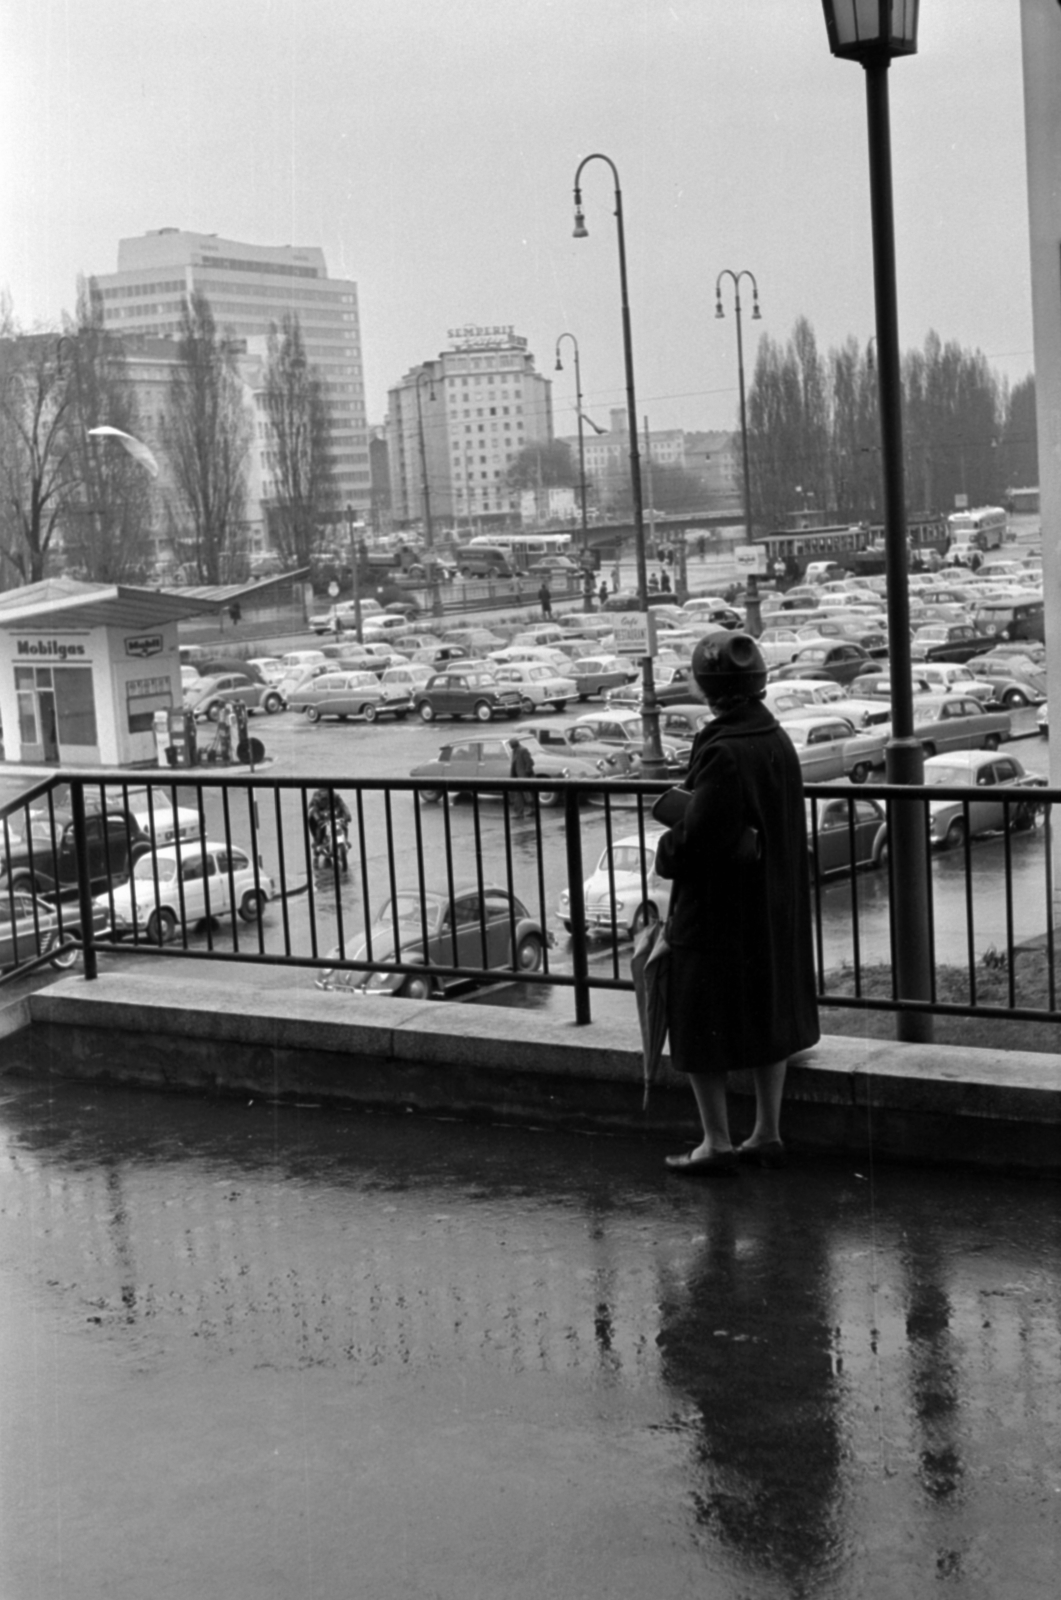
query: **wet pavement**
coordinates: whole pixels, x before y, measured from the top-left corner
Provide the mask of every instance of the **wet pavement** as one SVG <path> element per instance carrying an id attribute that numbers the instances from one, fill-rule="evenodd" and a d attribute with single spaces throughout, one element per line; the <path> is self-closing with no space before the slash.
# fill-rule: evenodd
<path id="1" fill-rule="evenodd" d="M 665 1176 L 658 1144 L 352 1113 L 31 1085 L 4 1079 L 0 1118 L 0 1596 L 300 1600 L 336 1597 L 590 1597 L 965 1596 L 1027 1600 L 1056 1593 L 1061 1543 L 1061 1261 L 1057 1184 L 822 1161 L 699 1187 Z"/>

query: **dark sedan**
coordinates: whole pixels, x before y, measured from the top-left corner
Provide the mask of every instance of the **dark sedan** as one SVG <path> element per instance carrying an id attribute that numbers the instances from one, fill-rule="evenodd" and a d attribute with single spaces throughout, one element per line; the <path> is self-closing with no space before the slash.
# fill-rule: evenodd
<path id="1" fill-rule="evenodd" d="M 866 798 L 848 799 L 832 798 L 815 803 L 809 797 L 806 803 L 808 848 L 812 877 L 850 871 L 850 867 L 879 866 L 887 859 L 887 823 L 884 808 L 878 801 Z"/>
<path id="2" fill-rule="evenodd" d="M 846 642 L 836 643 L 810 644 L 797 652 L 789 666 L 775 676 L 811 676 L 807 669 L 824 673 L 839 683 L 848 685 L 872 659 L 868 651 L 858 644 Z"/>
<path id="3" fill-rule="evenodd" d="M 459 717 L 472 716 L 486 723 L 496 716 L 517 716 L 522 709 L 522 697 L 517 687 L 502 684 L 493 673 L 479 665 L 459 666 L 455 663 L 447 671 L 436 674 L 415 696 L 414 709 L 424 722 L 429 722 L 440 716 Z"/>
<path id="4" fill-rule="evenodd" d="M 949 623 L 936 622 L 923 625 L 916 630 L 911 645 L 911 656 L 915 660 L 964 663 L 976 656 L 986 652 L 991 646 L 992 641 L 967 623 Z"/>

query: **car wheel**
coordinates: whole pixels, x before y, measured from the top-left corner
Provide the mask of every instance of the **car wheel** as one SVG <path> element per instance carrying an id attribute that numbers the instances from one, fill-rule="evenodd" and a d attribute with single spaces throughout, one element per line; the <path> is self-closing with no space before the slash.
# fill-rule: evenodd
<path id="1" fill-rule="evenodd" d="M 1000 738 L 998 734 L 992 734 L 987 736 L 984 740 L 983 748 L 990 751 L 994 751 L 998 749 L 1000 744 Z"/>
<path id="2" fill-rule="evenodd" d="M 263 708 L 267 714 L 274 714 L 279 712 L 282 708 L 283 701 L 279 695 L 273 691 L 265 696 L 263 702 Z"/>
<path id="3" fill-rule="evenodd" d="M 396 721 L 403 722 L 406 720 L 408 714 L 407 710 L 403 709 L 395 712 L 394 715 Z"/>
<path id="4" fill-rule="evenodd" d="M 1002 698 L 1002 703 L 1005 708 L 1016 708 L 1025 706 L 1029 703 L 1028 699 L 1022 691 L 1015 689 L 1011 689 L 1004 694 Z"/>
<path id="5" fill-rule="evenodd" d="M 434 988 L 433 980 L 426 974 L 411 974 L 406 977 L 397 992 L 399 997 L 423 1000 L 430 999 Z"/>
<path id="6" fill-rule="evenodd" d="M 61 947 L 59 934 L 56 930 L 49 937 L 43 953 L 51 955 L 50 965 L 54 968 L 61 970 L 68 970 L 76 964 L 81 951 L 76 947 Z"/>
<path id="7" fill-rule="evenodd" d="M 306 716 L 308 721 L 314 724 L 318 723 L 321 718 L 320 710 L 315 706 L 310 706 L 306 708 Z"/>
<path id="8" fill-rule="evenodd" d="M 923 752 L 925 758 L 930 758 L 936 754 L 936 747 L 933 741 L 927 741 L 923 743 Z"/>
<path id="9" fill-rule="evenodd" d="M 945 847 L 949 849 L 956 849 L 962 847 L 966 838 L 966 825 L 964 819 L 956 818 L 950 824 L 946 832 L 944 842 Z"/>
<path id="10" fill-rule="evenodd" d="M 852 770 L 850 774 L 850 779 L 853 784 L 862 784 L 866 782 L 869 776 L 870 770 L 868 762 L 859 762 Z"/>
<path id="11" fill-rule="evenodd" d="M 267 900 L 266 894 L 262 891 L 253 889 L 245 892 L 242 897 L 239 906 L 239 915 L 246 923 L 261 920 Z"/>
<path id="12" fill-rule="evenodd" d="M 554 709 L 559 712 L 563 712 L 566 708 L 567 704 L 567 699 L 559 699 L 552 702 Z"/>
<path id="13" fill-rule="evenodd" d="M 427 804 L 438 804 L 442 798 L 442 790 L 431 788 L 423 788 L 418 791 L 421 800 Z"/>
<path id="14" fill-rule="evenodd" d="M 659 910 L 653 902 L 645 902 L 640 906 L 635 914 L 632 925 L 632 933 L 635 938 L 646 926 L 656 923 L 660 920 Z"/>
<path id="15" fill-rule="evenodd" d="M 146 925 L 146 932 L 149 942 L 165 945 L 173 940 L 177 931 L 177 919 L 173 911 L 168 908 L 161 908 L 151 913 Z"/>
<path id="16" fill-rule="evenodd" d="M 32 875 L 20 873 L 14 876 L 11 883 L 11 889 L 15 892 L 23 892 L 33 894 L 37 894 L 37 885 Z"/>
<path id="17" fill-rule="evenodd" d="M 430 703 L 425 701 L 420 704 L 418 708 L 419 714 L 423 722 L 428 723 L 433 722 L 435 714 L 433 708 Z"/>
<path id="18" fill-rule="evenodd" d="M 474 713 L 477 719 L 481 722 L 490 722 L 492 718 L 492 709 L 488 702 L 484 701 L 478 701 L 474 708 Z"/>
<path id="19" fill-rule="evenodd" d="M 875 856 L 875 864 L 887 871 L 890 856 L 890 849 L 886 839 L 880 845 Z"/>
<path id="20" fill-rule="evenodd" d="M 560 805 L 563 797 L 561 791 L 557 790 L 542 790 L 538 796 L 538 803 L 543 808 L 554 808 Z"/>
<path id="21" fill-rule="evenodd" d="M 539 970 L 542 964 L 543 954 L 543 942 L 539 934 L 527 934 L 520 941 L 516 949 L 515 960 L 516 969 L 521 972 L 535 972 Z"/>
<path id="22" fill-rule="evenodd" d="M 1034 827 L 1035 817 L 1034 809 L 1026 804 L 1022 804 L 1012 809 L 1011 826 L 1014 831 L 1026 831 Z"/>
<path id="23" fill-rule="evenodd" d="M 367 723 L 375 723 L 378 718 L 378 709 L 375 704 L 371 703 L 364 706 L 363 711 L 364 718 Z"/>
<path id="24" fill-rule="evenodd" d="M 531 698 L 524 696 L 520 700 L 519 714 L 526 715 L 532 715 L 536 709 L 535 703 Z"/>
<path id="25" fill-rule="evenodd" d="M 209 721 L 216 723 L 219 721 L 221 709 L 221 702 L 211 702 L 206 709 L 206 716 Z"/>

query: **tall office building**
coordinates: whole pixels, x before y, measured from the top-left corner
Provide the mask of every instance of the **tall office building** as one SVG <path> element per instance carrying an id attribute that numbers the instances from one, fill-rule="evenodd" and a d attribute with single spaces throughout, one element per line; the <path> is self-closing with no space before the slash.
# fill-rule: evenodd
<path id="1" fill-rule="evenodd" d="M 118 335 L 139 333 L 177 339 L 184 298 L 197 289 L 209 299 L 218 327 L 245 341 L 263 340 L 286 312 L 298 314 L 307 355 L 324 382 L 331 420 L 331 451 L 340 504 L 364 513 L 371 504 L 371 483 L 356 283 L 329 277 L 323 252 L 316 248 L 260 246 L 169 228 L 119 242 L 117 273 L 94 276 L 90 287 L 102 310 L 104 325 Z"/>
<path id="2" fill-rule="evenodd" d="M 411 369 L 389 392 L 387 431 L 393 515 L 398 525 L 424 520 L 424 472 L 433 523 L 467 529 L 499 524 L 518 513 L 521 496 L 508 483 L 507 472 L 523 446 L 552 440 L 551 382 L 537 373 L 525 338 L 516 336 L 511 326 L 468 326 L 448 330 L 452 348 Z"/>

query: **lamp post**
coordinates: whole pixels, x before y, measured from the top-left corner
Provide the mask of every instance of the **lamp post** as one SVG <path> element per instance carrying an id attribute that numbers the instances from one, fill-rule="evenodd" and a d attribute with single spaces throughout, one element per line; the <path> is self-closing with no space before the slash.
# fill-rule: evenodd
<path id="1" fill-rule="evenodd" d="M 425 539 L 427 555 L 428 579 L 427 585 L 431 612 L 436 616 L 443 614 L 434 555 L 433 527 L 432 523 L 421 390 L 421 386 L 426 377 L 429 384 L 429 399 L 433 401 L 435 397 L 433 378 L 422 367 L 417 374 L 415 383 L 422 480 L 422 495 Z"/>
<path id="2" fill-rule="evenodd" d="M 359 561 L 360 553 L 355 532 L 355 512 L 351 504 L 346 505 L 346 517 L 350 539 L 352 582 L 352 595 L 354 603 L 354 619 L 356 640 L 359 644 L 363 644 L 363 625 L 360 595 L 360 570 Z"/>
<path id="3" fill-rule="evenodd" d="M 920 784 L 924 778 L 923 747 L 914 735 L 909 616 L 908 567 L 901 406 L 901 391 L 891 162 L 888 73 L 892 57 L 916 53 L 919 0 L 822 0 L 830 47 L 837 57 L 857 61 L 865 70 L 876 319 L 877 368 L 881 437 L 892 727 L 886 751 L 886 781 L 895 784 Z M 889 828 L 894 892 L 893 934 L 896 992 L 899 999 L 928 1000 L 932 992 L 931 945 L 928 894 L 928 856 L 923 802 L 897 801 L 890 808 Z M 898 1012 L 898 1035 L 907 1041 L 924 1042 L 932 1038 L 932 1019 L 928 1013 Z"/>
<path id="4" fill-rule="evenodd" d="M 716 281 L 716 320 L 725 317 L 721 288 L 722 280 L 728 277 L 733 283 L 737 341 L 740 415 L 743 468 L 745 534 L 747 544 L 752 544 L 753 536 L 750 476 L 742 338 L 740 279 L 747 278 L 752 286 L 753 301 L 752 320 L 761 320 L 756 279 L 749 270 L 722 269 Z M 757 638 L 763 630 L 757 576 L 754 571 L 749 574 L 746 609 L 748 631 Z"/>
<path id="5" fill-rule="evenodd" d="M 584 433 L 580 371 L 579 346 L 576 336 L 568 331 L 557 337 L 555 371 L 563 371 L 560 351 L 561 343 L 565 338 L 571 341 L 574 353 L 579 462 L 580 505 L 582 536 L 582 560 L 584 572 L 589 571 L 589 546 L 587 504 L 587 490 L 585 468 Z"/>
<path id="6" fill-rule="evenodd" d="M 620 277 L 622 324 L 626 383 L 631 490 L 632 495 L 640 608 L 648 621 L 648 593 L 637 417 L 621 191 L 617 169 L 611 158 L 599 152 L 583 158 L 576 171 L 574 185 L 575 224 L 574 238 L 588 238 L 582 207 L 580 180 L 584 167 L 594 160 L 602 160 L 609 166 L 613 177 Z M 642 715 L 645 734 L 642 768 L 645 778 L 663 776 L 664 762 L 659 730 L 659 709 L 655 691 L 652 657 L 647 653 L 642 659 Z"/>

